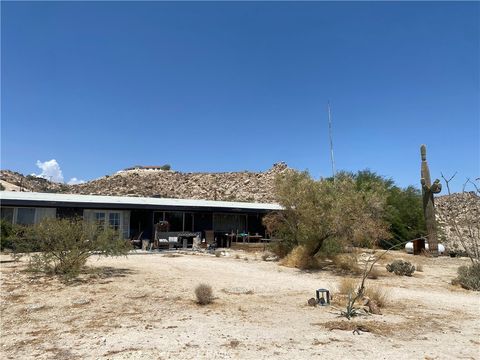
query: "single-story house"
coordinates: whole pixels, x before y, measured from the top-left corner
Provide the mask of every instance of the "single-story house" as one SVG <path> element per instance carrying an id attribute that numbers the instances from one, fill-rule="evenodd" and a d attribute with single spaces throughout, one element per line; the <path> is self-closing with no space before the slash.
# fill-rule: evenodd
<path id="1" fill-rule="evenodd" d="M 168 233 L 195 234 L 203 238 L 211 236 L 217 241 L 218 245 L 228 245 L 229 234 L 248 234 L 255 235 L 259 238 L 265 236 L 265 229 L 262 223 L 263 216 L 269 212 L 282 209 L 280 205 L 267 203 L 232 202 L 222 201 L 144 197 L 112 196 L 87 195 L 52 193 L 19 192 L 0 191 L 1 217 L 15 224 L 35 224 L 47 217 L 83 217 L 84 220 L 111 227 L 119 231 L 125 239 L 129 239 L 140 236 L 144 239 L 154 239 L 158 224 L 168 224 Z"/>

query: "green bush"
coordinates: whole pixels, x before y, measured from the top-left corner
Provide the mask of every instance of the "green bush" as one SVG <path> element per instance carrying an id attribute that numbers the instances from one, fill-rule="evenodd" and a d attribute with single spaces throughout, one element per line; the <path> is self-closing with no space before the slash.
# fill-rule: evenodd
<path id="1" fill-rule="evenodd" d="M 0 221 L 1 232 L 0 243 L 0 250 L 3 251 L 6 249 L 12 249 L 13 247 L 11 237 L 13 233 L 13 225 L 9 221 L 2 219 Z"/>
<path id="2" fill-rule="evenodd" d="M 395 260 L 390 264 L 386 265 L 386 267 L 387 271 L 392 272 L 397 275 L 402 276 L 412 276 L 412 275 L 415 271 L 415 266 L 414 266 L 409 262 L 401 260 Z"/>
<path id="3" fill-rule="evenodd" d="M 33 226 L 25 227 L 12 238 L 14 248 L 16 253 L 26 253 L 39 252 L 31 255 L 29 267 L 31 271 L 57 275 L 67 280 L 77 277 L 89 257 L 95 254 L 105 256 L 115 256 L 126 255 L 131 247 L 130 243 L 120 238 L 119 233 L 109 228 L 105 229 L 99 228 L 94 224 L 85 223 L 80 217 L 73 219 L 46 219 Z"/>
<path id="4" fill-rule="evenodd" d="M 423 212 L 421 191 L 413 186 L 405 188 L 401 188 L 395 185 L 394 181 L 377 174 L 367 169 L 360 171 L 353 175 L 358 189 L 370 189 L 375 186 L 380 187 L 385 189 L 387 193 L 386 204 L 384 215 L 384 219 L 388 224 L 391 237 L 380 240 L 379 245 L 386 249 L 391 248 L 392 245 L 398 244 L 399 249 L 406 241 L 424 236 L 426 230 Z"/>
<path id="5" fill-rule="evenodd" d="M 324 242 L 321 249 L 320 250 L 319 255 L 323 257 L 332 258 L 341 253 L 342 253 L 344 249 L 342 243 L 336 239 L 331 238 L 324 241 Z"/>
<path id="6" fill-rule="evenodd" d="M 480 263 L 477 262 L 473 264 L 468 266 L 462 266 L 458 268 L 457 273 L 458 275 L 456 279 L 451 282 L 454 284 L 459 284 L 464 288 L 470 290 L 480 291 Z"/>

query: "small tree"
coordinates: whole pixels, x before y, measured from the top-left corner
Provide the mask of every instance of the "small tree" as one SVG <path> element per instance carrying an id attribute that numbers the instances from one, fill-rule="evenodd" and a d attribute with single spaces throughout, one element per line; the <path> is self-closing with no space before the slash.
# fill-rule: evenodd
<path id="1" fill-rule="evenodd" d="M 15 236 L 13 240 L 15 252 L 27 253 L 36 252 L 31 256 L 30 265 L 32 270 L 58 275 L 66 279 L 76 278 L 89 257 L 95 254 L 105 256 L 115 256 L 126 255 L 130 248 L 130 243 L 120 238 L 118 231 L 108 228 L 99 227 L 95 224 L 87 223 L 78 217 L 73 219 L 45 219 L 40 223 L 30 227 L 24 227 L 22 231 Z"/>
<path id="2" fill-rule="evenodd" d="M 284 210 L 267 215 L 264 220 L 267 229 L 283 239 L 285 244 L 292 248 L 298 245 L 303 245 L 311 257 L 317 254 L 326 240 L 330 239 L 350 245 L 371 245 L 382 238 L 388 237 L 387 226 L 383 219 L 386 195 L 384 187 L 373 184 L 368 187 L 358 188 L 352 175 L 347 173 L 339 173 L 333 181 L 329 179 L 317 181 L 313 180 L 307 172 L 300 172 L 289 171 L 276 179 L 276 193 L 277 201 L 283 206 Z"/>

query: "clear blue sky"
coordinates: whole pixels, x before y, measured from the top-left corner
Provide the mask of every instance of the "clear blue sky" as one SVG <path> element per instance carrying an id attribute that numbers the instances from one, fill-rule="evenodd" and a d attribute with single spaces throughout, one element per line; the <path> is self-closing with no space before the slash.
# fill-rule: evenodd
<path id="1" fill-rule="evenodd" d="M 1 167 L 25 173 L 40 172 L 35 162 L 57 159 L 66 180 L 73 177 L 89 180 L 135 164 L 157 165 L 167 163 L 179 171 L 207 171 L 264 170 L 281 160 L 298 169 L 308 169 L 315 177 L 331 175 L 326 104 L 330 99 L 333 109 L 334 148 L 337 168 L 353 171 L 368 168 L 393 179 L 402 186 L 419 183 L 420 144 L 426 143 L 433 178 L 459 171 L 458 190 L 463 177 L 480 177 L 479 42 L 479 3 L 415 2 L 392 3 L 306 2 L 299 3 L 157 2 L 1 2 L 1 25 Z"/>

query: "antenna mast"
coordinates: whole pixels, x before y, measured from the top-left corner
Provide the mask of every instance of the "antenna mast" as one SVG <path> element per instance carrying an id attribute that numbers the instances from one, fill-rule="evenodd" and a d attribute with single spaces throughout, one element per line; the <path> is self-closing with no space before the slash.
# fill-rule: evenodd
<path id="1" fill-rule="evenodd" d="M 328 113 L 329 131 L 330 145 L 331 163 L 333 179 L 335 182 L 335 177 L 336 173 L 335 166 L 334 153 L 333 148 L 332 129 L 331 110 L 330 103 L 328 100 Z"/>

